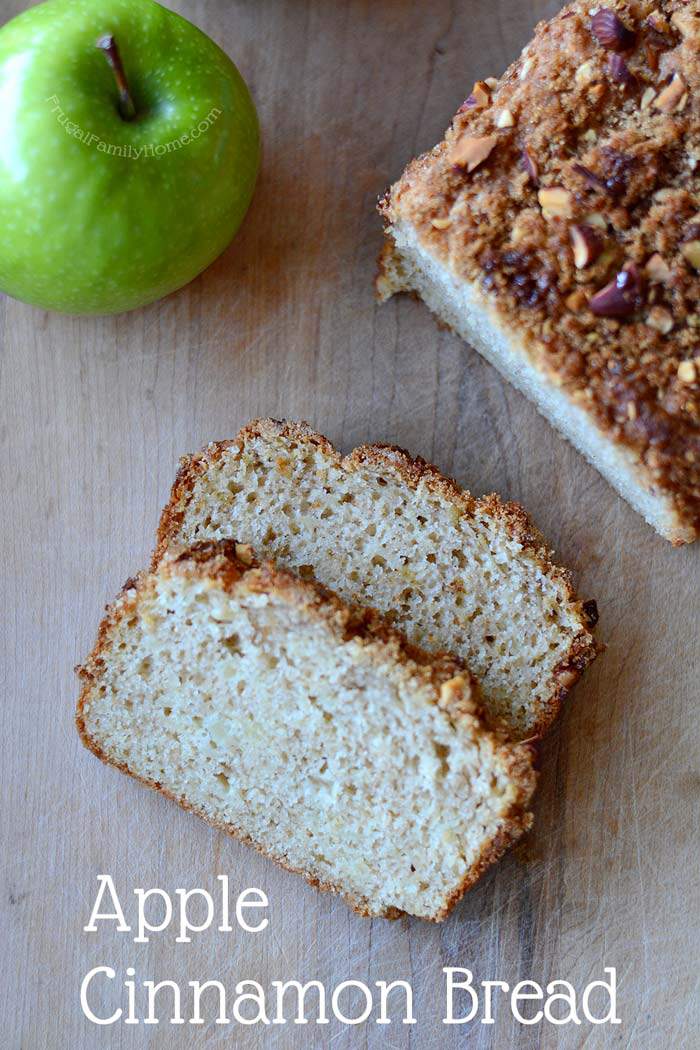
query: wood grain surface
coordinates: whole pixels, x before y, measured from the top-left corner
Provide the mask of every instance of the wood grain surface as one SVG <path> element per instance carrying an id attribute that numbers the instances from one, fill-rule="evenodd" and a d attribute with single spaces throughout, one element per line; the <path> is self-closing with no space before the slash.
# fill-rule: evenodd
<path id="1" fill-rule="evenodd" d="M 237 61 L 257 100 L 264 134 L 264 164 L 254 204 L 233 247 L 191 286 L 153 307 L 112 319 L 74 319 L 46 314 L 11 300 L 0 301 L 1 484 L 8 513 L 1 544 L 3 689 L 1 715 L 0 1044 L 10 1050 L 166 1050 L 200 1046 L 315 1050 L 571 1048 L 696 1048 L 700 1045 L 698 823 L 698 547 L 674 550 L 652 532 L 498 374 L 408 298 L 376 307 L 371 285 L 381 234 L 374 201 L 412 155 L 434 143 L 475 78 L 499 73 L 526 42 L 536 21 L 555 12 L 557 0 L 179 0 L 173 5 L 216 39 Z M 534 831 L 439 927 L 412 920 L 369 922 L 97 761 L 80 746 L 73 724 L 76 683 L 72 668 L 91 646 L 102 607 L 127 576 L 145 564 L 179 456 L 212 439 L 226 438 L 259 413 L 307 419 L 345 450 L 363 441 L 391 441 L 425 456 L 477 493 L 494 490 L 523 503 L 577 577 L 581 594 L 598 598 L 605 652 L 577 689 L 558 728 L 544 745 Z M 135 967 L 138 979 L 271 980 L 411 980 L 418 1025 L 241 1026 L 93 1026 L 78 1004 L 81 978 L 92 966 Z M 260 936 L 208 931 L 184 946 L 165 933 L 142 945 L 110 929 L 84 934 L 101 872 L 112 873 L 133 918 L 133 887 L 214 887 L 216 873 L 228 873 L 233 890 L 260 885 L 271 900 L 271 926 Z M 621 1026 L 521 1026 L 503 1004 L 493 1025 L 443 1026 L 442 966 L 469 966 L 479 980 L 568 979 L 579 989 L 607 966 L 617 967 Z M 3 21 L 24 5 L 1 0 Z"/>

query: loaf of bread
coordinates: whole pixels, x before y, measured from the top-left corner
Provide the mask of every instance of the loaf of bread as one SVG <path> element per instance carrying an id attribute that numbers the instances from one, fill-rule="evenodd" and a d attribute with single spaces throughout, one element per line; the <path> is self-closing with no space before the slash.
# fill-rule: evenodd
<path id="1" fill-rule="evenodd" d="M 596 6 L 578 0 L 538 27 L 534 39 L 501 79 L 475 83 L 440 145 L 411 163 L 381 204 L 387 235 L 377 286 L 382 299 L 402 290 L 417 293 L 443 322 L 462 335 L 528 397 L 661 534 L 676 544 L 695 540 L 700 526 L 700 22 L 697 0 L 627 0 Z"/>
<path id="2" fill-rule="evenodd" d="M 203 540 L 237 538 L 304 577 L 313 576 L 348 601 L 381 610 L 417 646 L 456 653 L 479 678 L 486 708 L 521 739 L 540 735 L 554 719 L 564 696 L 597 651 L 590 631 L 597 617 L 595 602 L 578 602 L 568 572 L 555 566 L 542 538 L 519 505 L 501 502 L 494 494 L 477 500 L 422 460 L 414 460 L 395 446 L 363 446 L 343 459 L 328 441 L 305 425 L 267 420 L 245 426 L 234 441 L 211 444 L 202 453 L 184 459 L 159 526 L 155 565 L 170 545 L 188 546 Z"/>
<path id="3" fill-rule="evenodd" d="M 83 742 L 100 758 L 148 784 L 322 888 L 341 893 L 363 915 L 394 917 L 402 912 L 439 921 L 492 861 L 531 824 L 528 805 L 534 786 L 531 747 L 509 743 L 481 721 L 477 686 L 465 668 L 447 656 L 430 657 L 409 645 L 376 614 L 345 605 L 325 589 L 268 565 L 256 566 L 249 549 L 225 540 L 166 555 L 154 573 L 129 581 L 101 624 L 96 646 L 79 672 L 84 682 L 76 719 Z"/>

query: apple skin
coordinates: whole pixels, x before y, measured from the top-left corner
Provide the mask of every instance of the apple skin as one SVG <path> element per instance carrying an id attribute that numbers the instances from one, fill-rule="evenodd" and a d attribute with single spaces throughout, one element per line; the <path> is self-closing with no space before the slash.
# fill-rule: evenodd
<path id="1" fill-rule="evenodd" d="M 49 0 L 13 18 L 0 32 L 0 290 L 43 308 L 73 314 L 101 314 L 127 311 L 156 300 L 191 281 L 225 249 L 241 223 L 251 199 L 259 166 L 260 146 L 257 116 L 248 89 L 233 63 L 215 43 L 185 19 L 150 0 Z M 130 122 L 121 118 L 114 74 L 95 41 L 112 33 L 120 50 L 138 116 Z M 191 135 L 178 149 L 171 144 Z"/>

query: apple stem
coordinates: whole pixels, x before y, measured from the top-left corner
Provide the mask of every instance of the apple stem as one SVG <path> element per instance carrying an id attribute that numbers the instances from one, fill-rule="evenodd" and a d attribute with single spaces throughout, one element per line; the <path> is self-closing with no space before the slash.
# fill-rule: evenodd
<path id="1" fill-rule="evenodd" d="M 97 40 L 96 46 L 103 51 L 114 74 L 119 94 L 119 114 L 126 121 L 132 121 L 136 114 L 136 108 L 129 87 L 120 53 L 116 41 L 110 33 Z"/>

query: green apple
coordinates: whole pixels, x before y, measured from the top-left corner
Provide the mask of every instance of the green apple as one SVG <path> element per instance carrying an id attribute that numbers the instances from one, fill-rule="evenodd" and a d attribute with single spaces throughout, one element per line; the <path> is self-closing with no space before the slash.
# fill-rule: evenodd
<path id="1" fill-rule="evenodd" d="M 189 282 L 223 251 L 239 227 L 252 196 L 259 163 L 259 130 L 255 109 L 246 86 L 233 63 L 214 42 L 182 17 L 150 0 L 48 0 L 14 18 L 0 32 L 0 289 L 29 303 L 67 313 L 110 313 L 128 310 L 156 300 Z"/>

